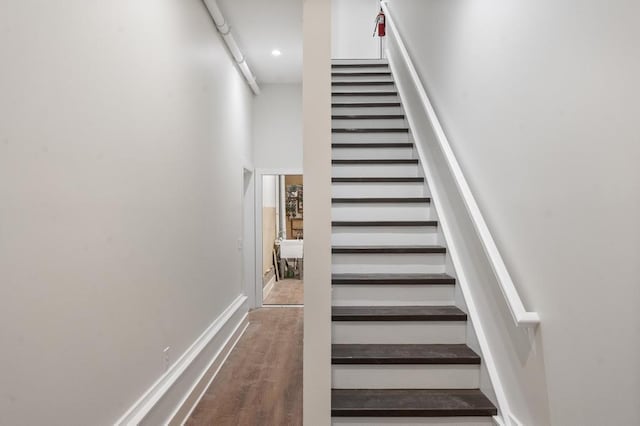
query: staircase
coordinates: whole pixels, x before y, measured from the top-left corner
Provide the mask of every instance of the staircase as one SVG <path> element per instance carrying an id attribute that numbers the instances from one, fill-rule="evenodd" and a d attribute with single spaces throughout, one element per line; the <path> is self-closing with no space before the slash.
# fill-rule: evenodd
<path id="1" fill-rule="evenodd" d="M 332 271 L 332 425 L 444 425 L 489 426 L 498 409 L 479 389 L 481 357 L 467 346 L 467 314 L 454 304 L 456 279 L 447 261 L 447 248 L 438 230 L 437 215 L 430 203 L 429 190 L 421 170 L 393 78 L 387 63 L 379 60 L 334 60 L 332 67 Z"/>

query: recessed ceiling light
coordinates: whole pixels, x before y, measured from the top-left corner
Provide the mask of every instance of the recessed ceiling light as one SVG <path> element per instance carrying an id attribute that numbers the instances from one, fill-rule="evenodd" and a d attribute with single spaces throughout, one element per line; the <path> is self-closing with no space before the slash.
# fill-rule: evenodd
<path id="1" fill-rule="evenodd" d="M 272 50 L 271 54 L 275 57 L 281 56 L 282 52 L 278 49 L 273 49 L 275 50 Z"/>

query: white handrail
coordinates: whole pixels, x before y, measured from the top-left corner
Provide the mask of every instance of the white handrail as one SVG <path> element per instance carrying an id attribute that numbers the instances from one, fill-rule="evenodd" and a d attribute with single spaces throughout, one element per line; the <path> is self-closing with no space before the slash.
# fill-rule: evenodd
<path id="1" fill-rule="evenodd" d="M 387 2 L 380 2 L 386 16 L 387 24 L 396 37 L 398 47 L 416 87 L 419 96 L 444 156 L 451 171 L 478 236 L 489 259 L 492 268 L 497 278 L 511 314 L 516 325 L 520 327 L 535 327 L 541 322 L 538 313 L 526 310 L 503 260 L 466 180 L 438 118 L 401 37 L 389 12 Z"/>

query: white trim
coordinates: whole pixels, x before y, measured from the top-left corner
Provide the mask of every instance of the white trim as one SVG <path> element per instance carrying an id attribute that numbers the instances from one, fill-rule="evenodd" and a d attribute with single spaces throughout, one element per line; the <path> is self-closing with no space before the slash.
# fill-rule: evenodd
<path id="1" fill-rule="evenodd" d="M 518 420 L 513 414 L 514 413 L 509 413 L 509 417 L 510 423 L 512 426 L 524 426 L 523 423 Z"/>
<path id="2" fill-rule="evenodd" d="M 238 325 L 223 347 L 199 378 L 189 393 L 177 408 L 171 417 L 171 423 L 177 420 L 176 418 L 185 406 L 190 396 L 202 383 L 211 369 L 216 368 L 212 376 L 202 388 L 201 392 L 191 405 L 191 407 L 179 424 L 184 425 L 188 420 L 199 403 L 202 399 L 224 365 L 232 352 L 246 331 L 250 324 L 248 320 L 248 314 L 246 314 Z M 224 357 L 216 366 L 220 353 L 224 353 Z M 229 344 L 232 339 L 233 342 L 230 346 Z"/>
<path id="3" fill-rule="evenodd" d="M 496 426 L 505 426 L 505 424 L 501 416 L 498 415 L 493 417 L 493 421 Z"/>
<path id="4" fill-rule="evenodd" d="M 272 290 L 276 282 L 276 278 L 274 274 L 269 281 L 266 286 L 263 287 L 263 298 L 269 297 L 268 296 Z"/>
<path id="5" fill-rule="evenodd" d="M 302 169 L 298 168 L 255 168 L 254 173 L 255 207 L 255 298 L 255 302 L 252 307 L 257 308 L 262 307 L 264 298 L 262 285 L 263 273 L 262 267 L 263 245 L 262 239 L 263 235 L 262 222 L 263 205 L 262 201 L 263 179 L 263 175 L 303 175 Z"/>
<path id="6" fill-rule="evenodd" d="M 395 35 L 398 46 L 422 103 L 441 149 L 466 207 L 478 236 L 489 259 L 492 268 L 497 278 L 515 324 L 520 327 L 535 327 L 541 322 L 538 313 L 526 310 L 489 230 L 450 145 L 433 107 L 427 95 L 426 91 L 412 62 L 409 54 L 390 14 L 386 2 L 381 3 L 387 18 L 388 26 Z"/>
<path id="7" fill-rule="evenodd" d="M 252 246 L 255 242 L 256 235 L 255 222 L 256 207 L 255 204 L 255 193 L 255 170 L 246 163 L 242 168 L 242 174 L 241 178 L 242 184 L 241 192 L 242 206 L 242 247 L 241 251 L 242 259 L 242 282 L 244 294 L 248 296 L 248 302 L 251 307 L 256 306 L 254 289 L 256 284 L 252 281 L 255 280 L 254 272 L 256 259 L 251 257 L 255 255 L 255 251 Z M 244 186 L 246 172 L 250 173 L 249 185 L 246 192 Z M 248 223 L 244 222 L 248 215 Z"/>
<path id="8" fill-rule="evenodd" d="M 230 324 L 233 317 L 240 313 L 243 313 L 243 321 L 246 313 L 243 309 L 248 298 L 244 295 L 240 295 L 220 314 L 181 356 L 115 423 L 117 425 L 137 425 L 146 418 L 156 406 L 161 399 L 170 391 L 172 387 L 191 366 L 200 354 L 208 347 L 215 337 L 217 337 L 225 325 Z M 218 350 L 214 359 L 221 353 Z"/>

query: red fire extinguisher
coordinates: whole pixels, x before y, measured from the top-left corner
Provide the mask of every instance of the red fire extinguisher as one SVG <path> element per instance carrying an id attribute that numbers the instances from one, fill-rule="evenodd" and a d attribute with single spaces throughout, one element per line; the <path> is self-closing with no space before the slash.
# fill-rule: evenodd
<path id="1" fill-rule="evenodd" d="M 386 27 L 385 16 L 383 11 L 381 7 L 379 14 L 376 16 L 373 36 L 377 35 L 376 34 L 376 32 L 379 37 L 384 37 L 386 34 Z"/>

